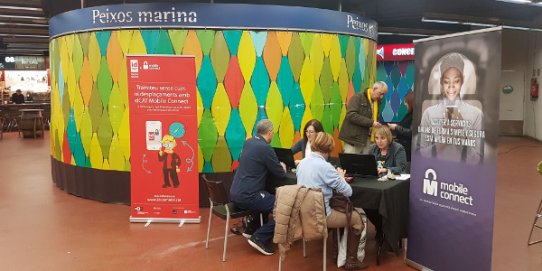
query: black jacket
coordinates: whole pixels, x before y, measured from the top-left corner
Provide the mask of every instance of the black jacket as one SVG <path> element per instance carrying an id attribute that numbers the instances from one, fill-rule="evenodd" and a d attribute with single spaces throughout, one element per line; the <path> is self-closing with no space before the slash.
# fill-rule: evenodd
<path id="1" fill-rule="evenodd" d="M 411 161 L 411 151 L 412 133 L 411 129 L 412 121 L 412 113 L 407 113 L 402 120 L 397 126 L 395 130 L 396 134 L 396 142 L 400 143 L 404 148 L 405 149 L 407 161 Z"/>
<path id="2" fill-rule="evenodd" d="M 279 178 L 286 178 L 285 173 L 272 147 L 262 138 L 256 136 L 245 141 L 239 160 L 239 165 L 236 171 L 230 191 L 230 200 L 235 203 L 250 203 L 255 197 L 256 193 L 265 190 L 268 174 L 272 174 Z"/>

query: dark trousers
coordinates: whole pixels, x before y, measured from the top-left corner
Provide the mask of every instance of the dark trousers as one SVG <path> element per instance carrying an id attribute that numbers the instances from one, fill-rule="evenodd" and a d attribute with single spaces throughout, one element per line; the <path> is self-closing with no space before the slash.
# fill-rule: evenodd
<path id="1" fill-rule="evenodd" d="M 164 185 L 167 186 L 171 186 L 169 178 L 170 180 L 170 177 L 173 183 L 174 187 L 178 187 L 179 183 L 178 176 L 176 170 L 177 169 L 168 169 L 164 168 L 163 170 L 164 180 Z"/>
<path id="2" fill-rule="evenodd" d="M 259 223 L 259 214 L 262 213 L 263 217 L 267 218 L 272 211 L 274 207 L 275 200 L 275 196 L 266 191 L 261 191 L 256 194 L 253 200 L 245 202 L 234 202 L 235 206 L 242 209 L 252 210 L 255 211 L 254 217 L 255 223 Z M 264 243 L 270 243 L 272 240 L 274 234 L 275 222 L 273 219 L 268 219 L 259 229 L 254 232 L 253 237 Z"/>

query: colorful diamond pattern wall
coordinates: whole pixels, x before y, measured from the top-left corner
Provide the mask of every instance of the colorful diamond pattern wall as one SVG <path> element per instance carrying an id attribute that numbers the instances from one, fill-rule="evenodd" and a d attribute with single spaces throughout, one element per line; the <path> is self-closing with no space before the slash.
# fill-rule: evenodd
<path id="1" fill-rule="evenodd" d="M 388 91 L 383 100 L 379 108 L 380 112 L 379 118 L 385 122 L 397 122 L 401 121 L 407 112 L 404 101 L 404 96 L 409 92 L 413 91 L 414 77 L 414 61 L 382 61 L 377 63 L 377 73 L 376 75 L 377 81 L 383 81 L 387 83 L 388 87 Z"/>
<path id="2" fill-rule="evenodd" d="M 364 38 L 344 35 L 302 32 L 276 31 L 147 29 L 143 30 L 120 30 L 79 33 L 57 37 L 50 42 L 51 75 L 52 81 L 51 152 L 54 159 L 76 166 L 107 170 L 130 171 L 130 140 L 126 58 L 127 54 L 173 54 L 196 55 L 199 146 L 199 172 L 227 172 L 236 167 L 244 141 L 254 134 L 256 121 L 267 117 L 274 123 L 276 133 L 271 145 L 289 148 L 301 137 L 304 124 L 312 118 L 321 119 L 326 131 L 334 135 L 339 147 L 338 132 L 346 111 L 345 104 L 353 94 L 368 87 L 375 79 L 376 71 L 375 42 Z M 413 85 L 406 75 L 414 71 L 398 64 L 378 70 L 395 88 L 387 102 L 401 96 Z M 388 102 L 393 112 L 399 112 L 397 102 Z"/>

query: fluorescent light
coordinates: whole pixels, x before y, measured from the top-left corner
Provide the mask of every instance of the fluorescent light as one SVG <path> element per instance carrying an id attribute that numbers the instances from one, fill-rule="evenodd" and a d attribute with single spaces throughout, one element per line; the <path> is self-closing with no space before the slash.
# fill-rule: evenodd
<path id="1" fill-rule="evenodd" d="M 400 33 L 382 32 L 378 32 L 378 35 L 388 35 L 405 36 L 410 36 L 423 37 L 427 37 L 431 35 L 428 35 L 424 34 L 408 33 Z"/>
<path id="2" fill-rule="evenodd" d="M 496 0 L 496 1 L 508 3 L 515 4 L 527 5 L 538 6 L 542 6 L 542 2 L 530 0 Z"/>
<path id="3" fill-rule="evenodd" d="M 466 22 L 461 24 L 476 26 L 487 27 L 493 27 L 497 25 L 492 24 L 480 23 L 470 22 Z"/>
<path id="4" fill-rule="evenodd" d="M 542 29 L 538 28 L 533 28 L 516 26 L 502 25 L 494 24 L 480 23 L 472 22 L 452 21 L 448 20 L 428 19 L 422 16 L 422 22 L 440 23 L 449 24 L 454 24 L 469 25 L 474 26 L 489 27 L 502 26 L 503 28 L 519 30 L 533 31 L 537 31 L 542 32 Z"/>
<path id="5" fill-rule="evenodd" d="M 15 37 L 32 38 L 49 38 L 49 36 L 47 35 L 40 35 L 22 34 L 0 34 L 0 37 Z"/>
<path id="6" fill-rule="evenodd" d="M 518 4 L 533 3 L 529 0 L 497 0 L 495 1 L 505 2 Z"/>
<path id="7" fill-rule="evenodd" d="M 46 24 L 38 24 L 22 23 L 18 23 L 4 22 L 0 22 L 0 25 L 11 26 L 22 26 L 39 27 L 46 27 L 47 29 L 48 25 Z"/>
<path id="8" fill-rule="evenodd" d="M 492 27 L 497 26 L 494 24 L 483 23 L 471 22 L 455 21 L 451 20 L 431 19 L 427 19 L 429 18 L 422 17 L 422 22 L 440 23 L 447 24 L 455 24 L 468 25 L 475 26 L 488 27 Z"/>
<path id="9" fill-rule="evenodd" d="M 14 15 L 0 15 L 0 18 L 4 18 L 21 19 L 44 19 L 46 20 L 47 18 L 39 16 L 32 16 Z"/>
<path id="10" fill-rule="evenodd" d="M 459 24 L 459 22 L 457 21 L 444 20 L 436 19 L 430 19 L 423 17 L 422 17 L 421 21 L 424 22 L 436 23 L 449 24 Z"/>
<path id="11" fill-rule="evenodd" d="M 0 9 L 7 9 L 20 10 L 37 11 L 42 11 L 42 8 L 30 7 L 14 6 L 4 5 L 0 5 Z"/>

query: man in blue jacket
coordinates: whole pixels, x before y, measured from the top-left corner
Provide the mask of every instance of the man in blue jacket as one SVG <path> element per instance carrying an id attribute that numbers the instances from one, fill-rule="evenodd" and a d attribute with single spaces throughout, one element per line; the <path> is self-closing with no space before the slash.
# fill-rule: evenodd
<path id="1" fill-rule="evenodd" d="M 239 160 L 239 165 L 236 171 L 230 191 L 230 198 L 236 207 L 255 211 L 254 217 L 258 217 L 261 212 L 266 218 L 273 210 L 276 197 L 265 190 L 267 180 L 270 174 L 274 175 L 274 178 L 286 178 L 286 166 L 279 161 L 273 149 L 269 144 L 273 138 L 274 134 L 273 123 L 269 120 L 266 119 L 259 121 L 256 127 L 257 135 L 247 140 L 244 144 Z M 275 220 L 269 219 L 266 223 L 252 233 L 245 231 L 244 236 L 249 238 L 248 243 L 253 247 L 265 255 L 271 255 L 275 252 L 271 242 L 274 234 Z"/>

